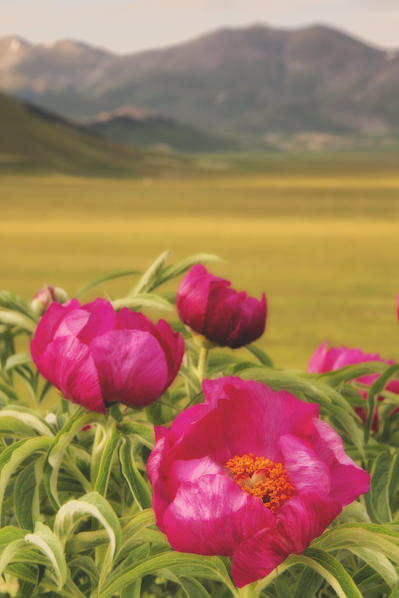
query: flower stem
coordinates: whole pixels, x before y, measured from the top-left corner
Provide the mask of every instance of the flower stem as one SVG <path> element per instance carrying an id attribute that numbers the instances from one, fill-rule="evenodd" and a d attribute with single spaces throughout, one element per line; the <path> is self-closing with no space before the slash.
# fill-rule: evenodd
<path id="1" fill-rule="evenodd" d="M 202 382 L 206 375 L 207 363 L 209 348 L 205 346 L 201 346 L 200 350 L 199 351 L 199 355 L 197 367 L 197 374 L 200 381 L 201 382 Z"/>
<path id="2" fill-rule="evenodd" d="M 255 585 L 256 584 L 252 583 L 247 585 L 242 588 L 238 589 L 238 597 L 241 598 L 256 598 L 257 594 L 255 590 Z"/>

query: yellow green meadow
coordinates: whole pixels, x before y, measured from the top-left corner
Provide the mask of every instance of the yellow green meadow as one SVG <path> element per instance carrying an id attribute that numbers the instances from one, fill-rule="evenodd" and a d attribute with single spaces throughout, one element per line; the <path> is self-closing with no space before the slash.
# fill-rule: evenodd
<path id="1" fill-rule="evenodd" d="M 112 269 L 135 268 L 143 270 L 162 250 L 171 249 L 172 261 L 200 251 L 218 254 L 225 262 L 210 265 L 211 271 L 232 280 L 234 288 L 259 296 L 264 290 L 268 298 L 269 312 L 266 333 L 260 345 L 273 357 L 277 367 L 304 368 L 315 347 L 325 339 L 334 345 L 358 346 L 369 352 L 380 352 L 383 357 L 399 359 L 399 328 L 396 317 L 395 299 L 399 289 L 399 175 L 395 160 L 387 158 L 382 166 L 367 158 L 344 162 L 327 161 L 302 169 L 294 162 L 285 169 L 275 158 L 277 168 L 235 169 L 231 175 L 225 172 L 171 179 L 147 178 L 125 179 L 67 177 L 58 175 L 20 176 L 3 175 L 0 180 L 0 287 L 30 298 L 43 284 L 62 286 L 72 295 L 87 280 Z M 119 295 L 134 285 L 134 276 L 106 283 L 98 292 Z"/>

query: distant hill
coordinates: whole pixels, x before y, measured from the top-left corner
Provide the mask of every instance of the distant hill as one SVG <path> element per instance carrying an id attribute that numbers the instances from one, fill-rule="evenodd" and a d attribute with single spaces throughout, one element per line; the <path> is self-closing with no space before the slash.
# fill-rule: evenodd
<path id="1" fill-rule="evenodd" d="M 19 96 L 70 117 L 89 117 L 101 111 L 112 111 L 126 104 L 131 104 L 219 136 L 235 137 L 250 140 L 269 140 L 270 136 L 311 134 L 384 136 L 399 133 L 399 53 L 377 49 L 348 35 L 327 27 L 313 26 L 295 30 L 280 30 L 260 25 L 239 29 L 223 29 L 189 42 L 164 49 L 122 56 L 73 41 L 62 41 L 50 46 L 34 45 L 13 36 L 0 40 L 0 87 Z"/>
<path id="2" fill-rule="evenodd" d="M 189 152 L 226 151 L 237 149 L 237 142 L 208 134 L 168 118 L 135 109 L 128 106 L 114 111 L 97 115 L 94 119 L 85 125 L 86 129 L 103 137 L 135 147 L 153 148 L 160 147 L 170 148 L 178 151 Z"/>
<path id="3" fill-rule="evenodd" d="M 87 132 L 82 128 L 40 108 L 0 94 L 0 172 L 9 171 L 51 171 L 87 175 L 131 175 L 156 174 L 195 167 L 188 159 L 163 153 L 147 152 L 125 147 L 119 144 L 111 143 Z"/>

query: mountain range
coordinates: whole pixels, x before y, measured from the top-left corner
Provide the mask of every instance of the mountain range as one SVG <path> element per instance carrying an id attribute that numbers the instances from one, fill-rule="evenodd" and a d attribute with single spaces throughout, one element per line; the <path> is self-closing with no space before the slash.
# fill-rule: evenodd
<path id="1" fill-rule="evenodd" d="M 95 175 L 108 176 L 148 176 L 189 172 L 193 170 L 198 171 L 199 165 L 189 158 L 165 152 L 146 151 L 127 147 L 101 138 L 88 132 L 84 127 L 75 124 L 31 104 L 0 94 L 0 173 L 43 172 L 55 172 L 91 176 Z"/>
<path id="2" fill-rule="evenodd" d="M 218 136 L 249 142 L 269 142 L 279 136 L 309 134 L 375 136 L 399 135 L 399 52 L 380 50 L 341 32 L 324 26 L 313 26 L 295 30 L 281 30 L 258 25 L 239 29 L 224 29 L 172 47 L 129 55 L 119 55 L 81 43 L 67 40 L 50 45 L 33 45 L 18 37 L 7 37 L 0 40 L 0 89 L 73 119 L 88 119 L 102 111 L 114 111 L 127 104 Z"/>

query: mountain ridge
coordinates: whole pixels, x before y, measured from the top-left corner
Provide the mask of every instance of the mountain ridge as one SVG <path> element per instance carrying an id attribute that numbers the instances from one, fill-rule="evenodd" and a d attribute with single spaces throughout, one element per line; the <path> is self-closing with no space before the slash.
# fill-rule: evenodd
<path id="1" fill-rule="evenodd" d="M 166 48 L 121 55 L 66 40 L 50 47 L 38 46 L 24 46 L 13 54 L 21 53 L 19 62 L 13 55 L 11 46 L 15 40 L 8 38 L 9 58 L 1 50 L 4 39 L 0 40 L 0 87 L 15 95 L 72 118 L 89 118 L 102 111 L 112 111 L 129 104 L 219 136 L 259 141 L 272 134 L 327 133 L 337 135 L 383 135 L 399 133 L 399 114 L 395 99 L 399 92 L 399 51 L 379 49 L 344 32 L 322 25 L 314 25 L 297 29 L 278 29 L 258 24 L 244 28 L 224 28 Z"/>

